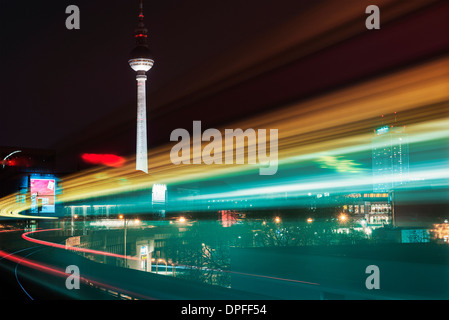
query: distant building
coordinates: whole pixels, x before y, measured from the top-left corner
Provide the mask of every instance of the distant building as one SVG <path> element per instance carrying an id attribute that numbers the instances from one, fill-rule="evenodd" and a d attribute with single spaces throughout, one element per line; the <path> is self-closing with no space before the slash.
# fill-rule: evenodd
<path id="1" fill-rule="evenodd" d="M 342 204 L 342 213 L 349 214 L 349 216 L 356 220 L 364 221 L 368 226 L 373 228 L 385 226 L 392 223 L 392 207 L 391 198 L 389 193 L 352 193 L 354 194 L 343 195 L 340 201 Z"/>
<path id="2" fill-rule="evenodd" d="M 374 131 L 374 136 L 372 140 L 372 162 L 373 184 L 373 193 L 379 193 L 388 192 L 396 186 L 406 184 L 409 179 L 409 153 L 408 136 L 405 132 L 405 127 L 397 127 L 385 125 L 379 128 Z"/>

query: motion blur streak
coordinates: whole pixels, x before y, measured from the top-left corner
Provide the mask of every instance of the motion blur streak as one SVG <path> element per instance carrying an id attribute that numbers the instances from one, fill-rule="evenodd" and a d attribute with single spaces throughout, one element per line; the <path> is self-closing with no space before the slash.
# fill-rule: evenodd
<path id="1" fill-rule="evenodd" d="M 246 273 L 234 271 L 229 271 L 229 273 L 238 274 L 247 276 L 258 277 L 276 280 L 283 281 L 293 282 L 311 285 L 319 286 L 321 284 L 316 283 L 298 280 L 292 279 L 281 278 L 269 276 L 253 274 Z M 223 271 L 226 272 L 228 271 Z"/>
<path id="2" fill-rule="evenodd" d="M 17 263 L 19 263 L 28 267 L 48 273 L 58 276 L 68 277 L 67 276 L 69 275 L 62 270 L 63 269 L 54 268 L 44 264 L 36 262 L 27 258 L 17 256 L 17 255 L 0 250 L 0 257 L 11 261 Z"/>
<path id="3" fill-rule="evenodd" d="M 110 256 L 120 258 L 125 258 L 124 255 L 114 254 L 102 251 L 88 249 L 75 247 L 67 247 L 67 246 L 51 242 L 40 240 L 35 239 L 28 237 L 28 234 L 39 232 L 54 231 L 62 229 L 46 229 L 43 230 L 28 232 L 22 234 L 22 238 L 28 241 L 48 246 L 57 248 L 89 253 L 100 255 Z M 312 285 L 320 285 L 317 283 L 304 281 L 293 279 L 281 278 L 269 276 L 255 274 L 245 273 L 233 271 L 224 270 L 220 270 L 210 269 L 216 271 L 237 274 L 253 277 L 258 277 L 270 279 L 274 280 L 283 281 L 293 282 Z M 139 260 L 138 257 L 131 256 L 127 256 L 126 258 L 130 260 Z M 195 266 L 189 265 L 179 265 L 182 266 L 192 268 L 196 268 Z M 130 294 L 135 295 L 135 292 Z M 90 282 L 94 283 L 93 281 L 89 280 Z M 67 277 L 66 273 L 63 274 Z M 104 284 L 101 285 L 104 286 Z"/>
<path id="4" fill-rule="evenodd" d="M 13 232 L 22 231 L 22 229 L 13 229 L 9 230 L 0 230 L 0 233 Z"/>
<path id="5" fill-rule="evenodd" d="M 402 122 L 407 124 L 407 131 L 410 138 L 410 144 L 425 142 L 429 146 L 436 144 L 434 152 L 435 158 L 420 164 L 421 168 L 416 173 L 417 179 L 427 175 L 437 180 L 447 179 L 447 175 L 441 166 L 447 163 L 447 154 L 441 150 L 441 143 L 449 137 L 448 109 L 449 105 L 449 57 L 446 56 L 385 75 L 335 91 L 289 105 L 279 110 L 261 115 L 248 120 L 226 125 L 225 128 L 279 129 L 279 170 L 292 164 L 298 165 L 302 161 L 316 161 L 323 156 L 350 154 L 354 155 L 372 147 L 369 133 L 380 124 L 380 115 L 390 115 L 397 111 Z M 246 174 L 257 174 L 259 165 L 228 165 L 222 164 L 204 165 L 172 164 L 169 157 L 172 144 L 149 150 L 149 175 L 142 175 L 134 169 L 134 158 L 127 159 L 126 163 L 120 168 L 110 168 L 98 167 L 68 176 L 60 181 L 65 192 L 57 197 L 57 201 L 67 202 L 149 188 L 156 183 L 176 185 L 182 183 Z M 20 217 L 20 212 L 29 209 L 30 204 L 16 204 L 16 193 L 0 200 L 1 216 Z M 372 181 L 366 176 L 356 181 L 357 185 L 368 185 Z M 279 185 L 285 182 L 273 175 L 270 185 Z M 347 175 L 345 186 L 353 185 L 353 177 Z M 337 185 L 337 178 L 328 181 L 330 186 Z M 191 150 L 191 157 L 202 157 Z M 270 192 L 270 189 L 260 189 L 259 192 Z M 245 151 L 241 148 L 234 153 Z M 246 194 L 242 185 L 242 195 Z"/>
<path id="6" fill-rule="evenodd" d="M 49 231 L 62 230 L 60 229 L 43 229 L 45 230 L 33 231 L 27 232 L 22 234 L 22 238 L 28 241 L 47 246 L 63 249 L 71 250 L 81 252 L 89 253 L 93 254 L 113 257 L 120 258 L 126 258 L 130 260 L 138 260 L 138 257 L 128 256 L 101 251 L 83 248 L 76 247 L 72 246 L 68 246 L 56 243 L 40 240 L 29 237 L 28 235 L 31 234 L 39 232 L 45 232 Z"/>
<path id="7" fill-rule="evenodd" d="M 66 278 L 70 275 L 64 271 L 64 270 L 35 261 L 28 258 L 17 256 L 13 254 L 0 250 L 0 257 L 36 270 L 44 272 L 59 277 Z M 110 290 L 123 293 L 127 295 L 141 299 L 150 300 L 154 300 L 154 298 L 143 295 L 125 290 L 100 282 L 84 277 L 80 276 L 80 281 L 86 283 L 94 285 L 100 288 L 104 288 Z"/>
<path id="8" fill-rule="evenodd" d="M 206 61 L 186 75 L 174 79 L 173 85 L 156 92 L 152 99 L 157 106 L 158 101 L 167 99 L 174 100 L 193 94 L 201 88 L 206 88 L 206 94 L 212 94 L 224 88 L 239 84 L 246 80 L 289 63 L 307 55 L 314 55 L 324 48 L 337 44 L 342 41 L 367 32 L 360 13 L 365 11 L 367 3 L 357 0 L 347 0 L 343 2 L 337 0 L 311 1 L 313 5 L 305 11 L 294 16 L 290 20 L 283 21 L 262 35 L 249 38 L 246 43 L 221 54 L 214 61 Z M 377 0 L 376 5 L 382 8 L 382 24 L 387 23 L 405 16 L 409 13 L 438 1 L 432 0 L 398 1 L 393 0 Z"/>

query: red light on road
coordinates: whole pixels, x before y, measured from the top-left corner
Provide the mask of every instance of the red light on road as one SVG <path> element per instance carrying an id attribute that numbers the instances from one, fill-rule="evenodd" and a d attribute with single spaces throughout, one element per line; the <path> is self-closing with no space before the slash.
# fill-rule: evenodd
<path id="1" fill-rule="evenodd" d="M 43 229 L 45 230 L 32 231 L 23 233 L 22 236 L 23 239 L 32 242 L 56 248 L 81 252 L 83 252 L 100 255 L 121 258 L 126 258 L 129 260 L 138 260 L 138 258 L 133 256 L 127 256 L 119 254 L 103 251 L 84 248 L 71 246 L 67 246 L 62 244 L 41 240 L 29 237 L 28 235 L 40 232 L 53 231 L 60 230 L 62 229 Z"/>
<path id="2" fill-rule="evenodd" d="M 84 153 L 86 154 L 82 154 L 81 158 L 86 162 L 91 164 L 104 165 L 112 167 L 119 167 L 123 166 L 125 162 L 125 158 L 116 155 L 110 154 L 96 154 Z"/>

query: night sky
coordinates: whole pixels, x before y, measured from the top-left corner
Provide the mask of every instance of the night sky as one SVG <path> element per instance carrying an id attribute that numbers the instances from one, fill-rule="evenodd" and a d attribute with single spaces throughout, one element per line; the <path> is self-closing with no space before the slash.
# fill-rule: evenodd
<path id="1" fill-rule="evenodd" d="M 192 120 L 202 120 L 204 127 L 215 127 L 308 97 L 339 88 L 437 56 L 449 48 L 448 40 L 441 32 L 444 1 L 438 1 L 417 13 L 412 10 L 390 23 L 389 19 L 406 11 L 400 1 L 383 13 L 381 30 L 369 31 L 365 28 L 365 1 L 352 1 L 352 6 L 339 5 L 339 10 L 330 8 L 325 0 L 246 0 L 144 1 L 145 23 L 149 31 L 149 45 L 155 59 L 154 67 L 148 72 L 147 91 L 148 147 L 169 143 L 170 131 L 180 127 L 191 129 Z M 1 1 L 1 91 L 0 146 L 27 148 L 69 149 L 75 152 L 105 152 L 123 155 L 132 153 L 135 149 L 136 88 L 135 74 L 126 62 L 134 44 L 133 32 L 137 24 L 138 0 L 106 1 Z M 320 28 L 335 17 L 344 16 L 349 12 L 355 12 L 345 25 L 338 29 L 323 29 L 323 34 L 303 43 L 298 40 Z M 66 7 L 73 4 L 80 8 L 81 30 L 69 30 L 65 28 Z M 319 9 L 321 5 L 328 13 L 308 22 L 304 12 L 312 7 Z M 253 61 L 262 71 L 265 62 L 273 64 L 268 70 L 257 73 Z M 318 44 L 328 39 L 331 46 L 320 48 Z M 253 77 L 245 78 L 248 70 L 253 71 Z M 282 51 L 283 55 L 264 60 Z M 337 37 L 346 32 L 339 43 Z M 232 73 L 232 81 L 225 83 Z"/>
<path id="2" fill-rule="evenodd" d="M 82 131 L 85 126 L 101 119 L 113 111 L 125 108 L 135 112 L 136 89 L 135 76 L 127 62 L 129 53 L 134 44 L 133 33 L 137 23 L 138 1 L 9 1 L 1 0 L 2 89 L 1 93 L 0 146 L 11 146 L 37 148 L 52 148 L 67 137 Z M 149 114 L 156 106 L 151 103 L 151 94 L 168 85 L 183 73 L 194 71 L 196 66 L 268 29 L 283 20 L 289 18 L 308 5 L 307 1 L 284 1 L 280 7 L 271 1 L 176 1 L 172 0 L 154 1 L 145 0 L 144 4 L 146 25 L 149 30 L 150 48 L 155 58 L 155 66 L 150 72 L 147 90 Z M 69 30 L 65 28 L 66 6 L 74 4 L 80 8 L 81 30 Z"/>

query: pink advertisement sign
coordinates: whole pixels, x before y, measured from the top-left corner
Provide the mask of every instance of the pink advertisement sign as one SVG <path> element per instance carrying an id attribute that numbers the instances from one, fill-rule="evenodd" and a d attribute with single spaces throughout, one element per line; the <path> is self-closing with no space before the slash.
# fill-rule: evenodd
<path id="1" fill-rule="evenodd" d="M 31 204 L 31 212 L 36 213 L 40 212 L 45 213 L 55 213 L 55 187 L 56 187 L 54 179 L 30 179 Z"/>

